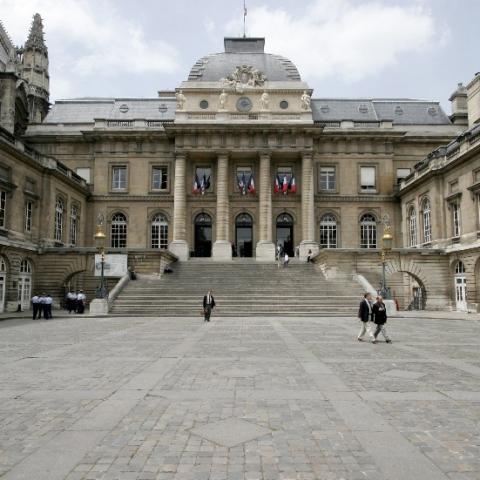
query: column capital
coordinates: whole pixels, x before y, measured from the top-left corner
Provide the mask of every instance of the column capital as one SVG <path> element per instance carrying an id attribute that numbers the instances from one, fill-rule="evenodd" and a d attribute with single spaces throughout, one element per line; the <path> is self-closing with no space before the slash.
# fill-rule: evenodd
<path id="1" fill-rule="evenodd" d="M 258 157 L 261 158 L 271 158 L 272 154 L 272 151 L 258 151 Z"/>
<path id="2" fill-rule="evenodd" d="M 230 152 L 218 151 L 216 151 L 215 154 L 217 159 L 227 159 L 227 161 L 230 157 Z"/>
<path id="3" fill-rule="evenodd" d="M 179 152 L 177 151 L 173 154 L 175 155 L 175 159 L 187 159 L 187 152 Z"/>
<path id="4" fill-rule="evenodd" d="M 313 159 L 313 155 L 314 155 L 312 151 L 302 151 L 301 154 L 302 159 L 305 158 L 309 159 Z"/>

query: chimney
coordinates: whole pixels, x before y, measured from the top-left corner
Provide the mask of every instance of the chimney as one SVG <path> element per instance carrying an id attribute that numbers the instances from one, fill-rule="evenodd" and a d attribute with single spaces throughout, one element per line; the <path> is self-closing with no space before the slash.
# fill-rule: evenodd
<path id="1" fill-rule="evenodd" d="M 458 83 L 457 89 L 452 93 L 449 99 L 451 103 L 452 113 L 450 117 L 451 122 L 456 125 L 468 125 L 468 119 L 467 96 L 467 89 L 462 83 Z"/>
<path id="2" fill-rule="evenodd" d="M 467 86 L 467 93 L 468 115 L 468 123 L 469 127 L 474 126 L 472 125 L 480 123 L 480 72 L 476 72 L 475 76 L 471 82 Z"/>

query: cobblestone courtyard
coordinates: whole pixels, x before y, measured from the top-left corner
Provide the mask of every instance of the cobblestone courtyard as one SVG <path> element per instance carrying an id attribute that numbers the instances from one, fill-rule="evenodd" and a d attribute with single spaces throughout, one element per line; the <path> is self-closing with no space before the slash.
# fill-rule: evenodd
<path id="1" fill-rule="evenodd" d="M 0 479 L 5 480 L 190 480 L 255 479 L 388 480 L 480 480 L 480 322 L 474 317 L 468 320 L 398 318 L 388 322 L 394 344 L 356 342 L 358 323 L 351 318 L 299 319 L 264 318 L 230 319 L 214 318 L 211 324 L 202 324 L 201 319 L 113 318 L 73 318 L 39 321 L 15 320 L 0 322 L 1 389 L 0 394 Z"/>

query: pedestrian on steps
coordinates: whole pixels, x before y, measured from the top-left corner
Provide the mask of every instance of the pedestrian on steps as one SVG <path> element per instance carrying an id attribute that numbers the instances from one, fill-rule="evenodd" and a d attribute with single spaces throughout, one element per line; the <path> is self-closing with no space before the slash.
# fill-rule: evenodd
<path id="1" fill-rule="evenodd" d="M 375 331 L 373 335 L 372 343 L 377 343 L 377 337 L 381 332 L 387 344 L 392 342 L 388 335 L 386 329 L 385 325 L 387 321 L 387 316 L 386 307 L 381 296 L 377 296 L 376 301 L 372 308 L 372 312 L 373 320 L 376 326 Z"/>
<path id="2" fill-rule="evenodd" d="M 215 307 L 216 306 L 214 298 L 211 290 L 208 290 L 207 294 L 203 297 L 204 322 L 210 322 L 210 318 L 212 311 Z"/>
<path id="3" fill-rule="evenodd" d="M 373 340 L 373 336 L 370 327 L 370 323 L 372 319 L 372 297 L 370 293 L 365 293 L 363 298 L 359 306 L 358 317 L 361 322 L 361 328 L 357 338 L 359 341 L 363 341 L 364 334 L 368 334 Z"/>
<path id="4" fill-rule="evenodd" d="M 286 267 L 287 269 L 289 262 L 289 257 L 288 253 L 285 252 L 283 265 L 285 269 Z"/>

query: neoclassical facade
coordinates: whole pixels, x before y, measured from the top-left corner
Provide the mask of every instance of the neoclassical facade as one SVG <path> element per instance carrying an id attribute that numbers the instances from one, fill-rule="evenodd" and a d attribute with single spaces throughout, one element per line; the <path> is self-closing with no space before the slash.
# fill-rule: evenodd
<path id="1" fill-rule="evenodd" d="M 314 252 L 334 250 L 378 252 L 385 222 L 391 224 L 396 249 L 444 249 L 449 205 L 437 190 L 438 175 L 427 196 L 420 185 L 419 168 L 440 145 L 448 144 L 476 122 L 474 114 L 468 115 L 466 89 L 460 86 L 452 96 L 452 116 L 447 116 L 438 102 L 406 99 L 354 99 L 324 98 L 314 93 L 293 63 L 280 55 L 266 53 L 264 38 L 224 38 L 224 52 L 207 55 L 195 62 L 186 79 L 173 91 L 160 90 L 153 98 L 86 98 L 57 101 L 48 108 L 48 56 L 40 17 L 35 17 L 28 42 L 22 49 L 14 49 L 3 30 L 0 83 L 3 137 L 25 146 L 19 156 L 48 160 L 65 185 L 60 187 L 38 180 L 42 187 L 42 207 L 30 214 L 41 230 L 31 245 L 39 259 L 61 255 L 86 255 L 94 246 L 93 235 L 99 214 L 106 219 L 108 249 L 139 256 L 167 250 L 184 262 L 193 257 L 207 257 L 215 261 L 229 261 L 233 258 L 254 257 L 260 261 L 273 261 L 277 244 L 290 254 L 304 259 L 310 250 Z M 27 243 L 19 212 L 5 214 L 18 220 L 1 245 L 19 252 Z M 62 209 L 65 226 L 77 219 L 79 233 L 73 245 L 67 226 L 60 231 L 55 221 Z M 20 179 L 7 195 L 7 205 L 21 198 Z M 1 143 L 0 168 L 18 168 L 10 164 Z M 479 226 L 463 219 L 470 236 L 475 241 Z M 422 225 L 426 215 L 427 197 L 430 204 L 430 230 Z"/>

